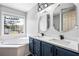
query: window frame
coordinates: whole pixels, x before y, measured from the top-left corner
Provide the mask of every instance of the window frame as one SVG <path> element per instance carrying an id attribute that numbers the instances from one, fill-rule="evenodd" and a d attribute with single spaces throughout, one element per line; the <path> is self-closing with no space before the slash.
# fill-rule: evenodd
<path id="1" fill-rule="evenodd" d="M 8 34 L 4 34 L 4 15 L 9 15 L 10 17 L 10 15 L 14 17 L 17 17 L 24 18 L 24 24 L 23 29 L 23 33 L 14 35 L 16 36 L 19 35 L 23 34 L 21 35 L 25 34 L 25 15 L 21 15 L 8 12 L 2 12 L 1 15 L 1 36 L 11 36 L 11 34 L 6 35 Z"/>

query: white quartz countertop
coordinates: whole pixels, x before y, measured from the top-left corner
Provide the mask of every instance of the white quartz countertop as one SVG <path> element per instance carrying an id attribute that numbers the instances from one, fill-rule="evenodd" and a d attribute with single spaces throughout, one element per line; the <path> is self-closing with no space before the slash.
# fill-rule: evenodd
<path id="1" fill-rule="evenodd" d="M 78 46 L 79 42 L 74 41 L 66 39 L 62 40 L 60 40 L 54 37 L 41 37 L 33 36 L 29 36 L 36 39 L 42 41 L 55 45 L 69 50 L 79 53 L 79 47 Z M 58 40 L 55 40 L 56 39 Z"/>

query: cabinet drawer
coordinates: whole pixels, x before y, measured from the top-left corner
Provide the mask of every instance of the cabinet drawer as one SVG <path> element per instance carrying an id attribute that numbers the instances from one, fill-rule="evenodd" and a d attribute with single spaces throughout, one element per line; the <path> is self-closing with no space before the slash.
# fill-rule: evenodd
<path id="1" fill-rule="evenodd" d="M 33 38 L 29 37 L 29 49 L 32 54 L 33 54 Z"/>
<path id="2" fill-rule="evenodd" d="M 40 41 L 36 39 L 34 39 L 34 55 L 40 56 Z"/>

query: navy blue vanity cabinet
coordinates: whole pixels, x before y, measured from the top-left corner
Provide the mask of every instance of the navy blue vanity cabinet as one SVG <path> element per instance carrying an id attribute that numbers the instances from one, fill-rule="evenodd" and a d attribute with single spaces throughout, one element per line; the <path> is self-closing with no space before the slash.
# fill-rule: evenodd
<path id="1" fill-rule="evenodd" d="M 46 42 L 41 41 L 37 39 L 30 37 L 29 38 L 29 49 L 31 53 L 35 56 L 79 56 L 79 53 L 74 52 L 70 50 L 57 46 Z"/>
<path id="2" fill-rule="evenodd" d="M 69 50 L 63 48 L 57 47 L 56 48 L 56 56 L 78 56 L 79 54 Z"/>
<path id="3" fill-rule="evenodd" d="M 45 42 L 42 42 L 41 45 L 41 49 L 42 47 L 41 52 L 42 56 L 52 56 L 54 53 L 53 48 L 54 50 L 53 45 L 50 44 Z"/>
<path id="4" fill-rule="evenodd" d="M 30 37 L 29 38 L 29 49 L 32 54 L 34 53 L 33 49 L 34 51 L 33 46 L 33 41 L 34 39 Z"/>
<path id="5" fill-rule="evenodd" d="M 34 55 L 36 56 L 40 56 L 41 55 L 41 51 L 40 47 L 41 49 L 40 44 L 42 42 L 38 41 L 40 40 L 34 39 L 34 45 L 33 43 L 34 49 Z"/>

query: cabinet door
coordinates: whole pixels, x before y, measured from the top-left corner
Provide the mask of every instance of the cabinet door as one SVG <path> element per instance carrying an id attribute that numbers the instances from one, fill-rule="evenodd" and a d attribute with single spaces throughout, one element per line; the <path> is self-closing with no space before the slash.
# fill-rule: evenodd
<path id="1" fill-rule="evenodd" d="M 39 56 L 40 56 L 40 41 L 36 39 L 34 39 L 34 55 Z"/>
<path id="2" fill-rule="evenodd" d="M 42 56 L 52 56 L 53 54 L 53 46 L 52 45 L 45 42 L 42 42 L 42 46 L 41 44 L 42 48 L 42 52 L 41 50 Z"/>
<path id="3" fill-rule="evenodd" d="M 78 54 L 74 52 L 68 50 L 58 47 L 56 47 L 56 55 L 59 56 L 77 56 Z"/>
<path id="4" fill-rule="evenodd" d="M 32 54 L 33 54 L 33 38 L 29 37 L 29 49 Z"/>

